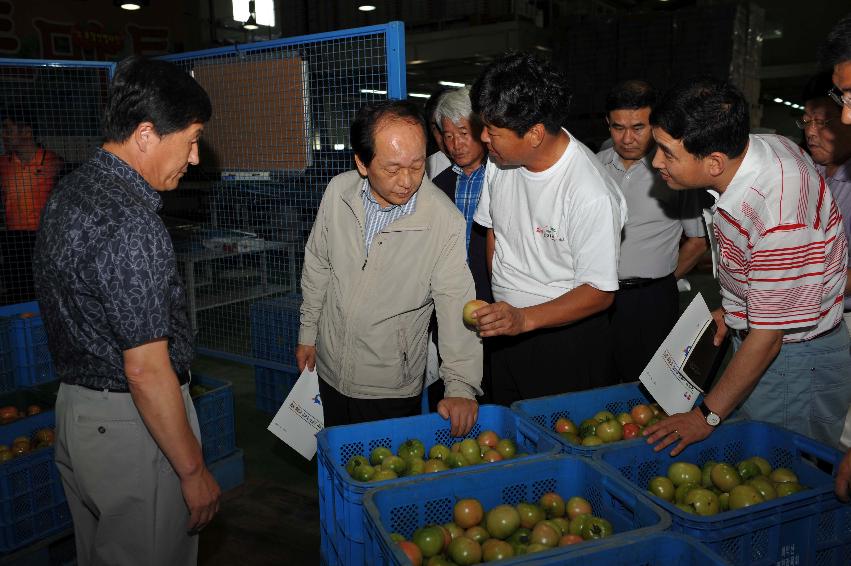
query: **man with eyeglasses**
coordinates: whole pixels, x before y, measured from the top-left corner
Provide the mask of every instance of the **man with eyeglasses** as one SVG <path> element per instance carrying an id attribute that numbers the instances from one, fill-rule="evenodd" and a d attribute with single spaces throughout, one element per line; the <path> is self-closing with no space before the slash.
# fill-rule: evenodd
<path id="1" fill-rule="evenodd" d="M 843 124 L 851 125 L 851 13 L 834 25 L 821 49 L 821 61 L 824 67 L 832 70 L 832 87 L 828 93 L 829 97 L 841 108 L 841 120 Z M 845 502 L 849 502 L 849 486 L 851 486 L 851 451 L 848 451 L 839 466 L 837 472 L 835 482 L 835 491 L 838 497 Z M 843 221 L 847 224 L 851 224 L 851 216 L 844 209 L 843 214 Z"/>
<path id="2" fill-rule="evenodd" d="M 825 68 L 832 69 L 833 88 L 829 91 L 829 95 L 842 109 L 841 121 L 845 124 L 851 124 L 851 14 L 848 14 L 833 27 L 821 49 L 821 60 Z"/>
<path id="3" fill-rule="evenodd" d="M 654 144 L 650 126 L 650 114 L 657 101 L 656 91 L 649 83 L 639 80 L 629 80 L 616 85 L 609 93 L 606 100 L 607 122 L 614 146 L 596 154 L 609 174 L 618 182 L 626 200 L 628 217 L 622 233 L 618 268 L 619 288 L 616 292 L 611 319 L 612 345 L 617 354 L 614 361 L 616 374 L 620 382 L 636 381 L 679 317 L 679 295 L 676 280 L 692 269 L 707 248 L 698 192 L 672 191 L 654 170 L 651 163 Z"/>
<path id="4" fill-rule="evenodd" d="M 847 238 L 851 242 L 851 126 L 841 123 L 841 109 L 829 95 L 832 86 L 830 70 L 814 76 L 808 82 L 803 92 L 804 113 L 795 123 L 803 132 L 804 141 L 817 169 L 826 182 L 843 217 L 844 230 Z M 846 282 L 844 310 L 847 324 L 851 324 L 851 297 L 847 297 L 849 290 Z"/>

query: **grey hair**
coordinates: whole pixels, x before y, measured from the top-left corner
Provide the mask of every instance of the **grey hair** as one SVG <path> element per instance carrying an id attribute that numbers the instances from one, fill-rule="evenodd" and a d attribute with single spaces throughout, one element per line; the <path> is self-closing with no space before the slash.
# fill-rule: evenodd
<path id="1" fill-rule="evenodd" d="M 441 96 L 434 111 L 434 119 L 440 131 L 443 131 L 442 122 L 444 118 L 449 119 L 453 124 L 460 125 L 460 120 L 465 119 L 472 120 L 473 112 L 470 97 L 470 92 L 468 87 L 463 87 L 454 90 L 448 91 Z"/>

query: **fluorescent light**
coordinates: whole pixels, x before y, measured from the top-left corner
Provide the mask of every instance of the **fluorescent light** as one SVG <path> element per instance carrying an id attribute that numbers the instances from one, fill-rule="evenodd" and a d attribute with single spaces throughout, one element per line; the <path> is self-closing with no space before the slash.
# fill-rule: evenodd
<path id="1" fill-rule="evenodd" d="M 419 98 L 430 98 L 431 95 L 423 93 L 408 93 L 409 98 L 410 97 Z"/>
<path id="2" fill-rule="evenodd" d="M 360 89 L 360 92 L 366 94 L 378 94 L 383 95 L 388 94 L 386 90 L 364 89 Z"/>
<path id="3" fill-rule="evenodd" d="M 137 3 L 133 2 L 125 2 L 120 5 L 120 7 L 125 10 L 132 11 L 133 11 L 141 9 L 141 5 Z"/>
<path id="4" fill-rule="evenodd" d="M 338 143 L 333 145 L 334 150 L 343 150 L 345 149 L 345 145 L 340 143 Z"/>
<path id="5" fill-rule="evenodd" d="M 776 103 L 782 103 L 784 102 L 782 98 L 775 98 L 772 100 Z"/>
<path id="6" fill-rule="evenodd" d="M 792 103 L 789 101 L 784 101 L 783 104 L 789 106 L 791 106 Z"/>
<path id="7" fill-rule="evenodd" d="M 437 83 L 444 86 L 453 87 L 464 87 L 467 85 L 464 83 L 462 83 L 450 81 L 440 81 Z"/>
<path id="8" fill-rule="evenodd" d="M 376 6 L 372 5 L 360 5 L 357 10 L 364 12 L 368 12 L 376 10 Z"/>

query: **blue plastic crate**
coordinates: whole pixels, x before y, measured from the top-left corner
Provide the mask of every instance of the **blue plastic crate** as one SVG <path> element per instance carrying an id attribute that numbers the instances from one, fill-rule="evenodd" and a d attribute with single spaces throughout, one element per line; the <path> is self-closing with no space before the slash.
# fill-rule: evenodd
<path id="1" fill-rule="evenodd" d="M 287 396 L 298 379 L 299 375 L 296 371 L 282 371 L 259 366 L 255 366 L 255 387 L 256 405 L 258 409 L 266 413 L 275 414 L 283 403 Z"/>
<path id="2" fill-rule="evenodd" d="M 7 317 L 0 317 L 0 392 L 15 390 L 14 365 L 14 361 L 11 343 L 11 320 Z"/>
<path id="3" fill-rule="evenodd" d="M 0 552 L 9 552 L 66 529 L 71 525 L 71 518 L 61 481 L 54 460 L 54 447 L 39 449 L 0 464 Z M 0 444 L 11 445 L 15 438 L 21 436 L 31 437 L 40 428 L 54 428 L 55 415 L 52 410 L 0 427 Z"/>
<path id="4" fill-rule="evenodd" d="M 448 445 L 457 440 L 450 437 L 449 422 L 435 413 L 424 415 L 327 428 L 317 434 L 320 521 L 332 535 L 340 558 L 345 565 L 363 564 L 364 520 L 362 501 L 365 492 L 377 486 L 394 485 L 408 480 L 404 478 L 374 483 L 359 482 L 350 477 L 344 466 L 353 455 L 362 454 L 368 457 L 373 448 L 383 446 L 396 452 L 400 444 L 409 439 L 420 439 L 427 449 L 436 444 Z M 468 436 L 474 438 L 486 430 L 492 430 L 502 438 L 509 438 L 516 442 L 518 453 L 537 454 L 543 453 L 556 454 L 560 449 L 553 439 L 544 435 L 505 407 L 494 405 L 481 405 L 477 422 Z M 439 477 L 446 477 L 472 468 L 462 468 L 429 475 Z M 504 466 L 507 462 L 478 465 L 476 469 Z M 522 461 L 527 458 L 519 458 L 510 462 Z"/>
<path id="5" fill-rule="evenodd" d="M 207 464 L 233 452 L 236 447 L 235 440 L 235 430 L 233 389 L 230 382 L 211 378 L 202 375 L 194 374 L 191 380 L 192 385 L 199 385 L 208 390 L 193 399 L 199 421 L 204 459 Z"/>
<path id="6" fill-rule="evenodd" d="M 735 462 L 754 455 L 763 457 L 774 467 L 791 467 L 807 490 L 750 507 L 706 517 L 689 514 L 658 498 L 653 500 L 672 515 L 672 530 L 694 537 L 734 564 L 758 566 L 780 564 L 817 564 L 821 566 L 847 566 L 851 561 L 851 506 L 841 504 L 833 493 L 834 478 L 819 469 L 812 459 L 818 459 L 834 467 L 842 457 L 839 452 L 799 434 L 762 422 L 740 421 L 719 427 L 706 440 L 690 446 L 675 458 L 670 457 L 669 450 L 654 452 L 652 446 L 645 444 L 609 445 L 594 455 L 613 472 L 626 478 L 634 491 L 644 493 L 652 476 L 665 475 L 669 465 L 675 461 L 689 461 L 701 466 L 708 460 Z"/>
<path id="7" fill-rule="evenodd" d="M 533 423 L 562 446 L 565 453 L 591 457 L 601 446 L 583 446 L 570 443 L 555 432 L 554 427 L 556 421 L 562 417 L 571 419 L 578 427 L 582 420 L 590 418 L 599 411 L 607 410 L 616 415 L 622 412 L 628 412 L 637 405 L 654 403 L 653 399 L 645 393 L 639 382 L 625 384 L 577 392 L 537 398 L 515 402 L 511 407 L 514 412 Z M 619 442 L 618 444 L 644 442 L 640 439 Z"/>
<path id="8" fill-rule="evenodd" d="M 298 339 L 300 320 L 301 294 L 292 293 L 281 297 L 256 301 L 250 307 L 252 354 L 255 358 L 287 365 L 295 371 L 295 349 Z"/>
<path id="9" fill-rule="evenodd" d="M 9 324 L 9 336 L 15 384 L 16 387 L 30 387 L 52 381 L 56 379 L 52 360 L 48 346 L 47 334 L 40 314 L 38 302 L 30 302 L 0 307 L 0 317 L 7 317 Z"/>
<path id="10" fill-rule="evenodd" d="M 590 564 L 644 566 L 667 566 L 671 565 L 690 566 L 731 566 L 728 562 L 705 546 L 692 538 L 668 532 L 637 536 L 628 535 L 626 540 L 609 545 L 591 546 L 583 548 L 578 544 L 572 554 L 555 556 L 551 560 L 543 559 L 539 560 L 537 555 L 527 556 L 527 563 L 543 566 L 557 565 L 568 566 L 585 566 Z M 525 563 L 521 560 L 511 563 Z"/>
<path id="11" fill-rule="evenodd" d="M 626 482 L 607 473 L 596 461 L 562 454 L 541 457 L 497 467 L 476 469 L 444 478 L 425 479 L 369 491 L 364 498 L 367 535 L 365 547 L 365 563 L 371 566 L 400 565 L 408 563 L 402 550 L 389 537 L 394 531 L 409 539 L 416 529 L 427 524 L 443 524 L 452 520 L 454 503 L 461 498 L 477 498 L 486 510 L 501 504 L 515 505 L 521 502 L 537 502 L 546 492 L 556 492 L 566 499 L 577 494 L 591 503 L 594 514 L 611 521 L 614 533 L 611 537 L 598 541 L 590 541 L 499 561 L 506 565 L 539 563 L 544 560 L 553 560 L 549 564 L 557 564 L 579 551 L 623 541 L 630 534 L 638 538 L 670 528 L 670 517 L 645 496 L 630 489 Z"/>
<path id="12" fill-rule="evenodd" d="M 222 492 L 226 492 L 239 486 L 244 483 L 244 455 L 242 449 L 236 449 L 232 453 L 206 465 L 210 472 L 216 480 Z"/>

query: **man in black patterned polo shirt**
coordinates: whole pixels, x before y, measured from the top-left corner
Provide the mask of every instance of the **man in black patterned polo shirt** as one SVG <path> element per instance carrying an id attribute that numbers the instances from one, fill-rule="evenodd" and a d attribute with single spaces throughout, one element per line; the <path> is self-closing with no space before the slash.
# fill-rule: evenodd
<path id="1" fill-rule="evenodd" d="M 105 144 L 88 161 L 58 184 L 45 208 L 35 248 L 34 277 L 51 350 L 61 384 L 56 404 L 56 458 L 74 522 L 79 564 L 152 565 L 187 565 L 197 563 L 197 533 L 217 512 L 220 489 L 203 462 L 197 418 L 188 389 L 189 369 L 193 354 L 193 340 L 187 314 L 186 294 L 178 275 L 171 240 L 157 212 L 162 204 L 160 192 L 174 190 L 190 164 L 198 164 L 198 139 L 212 112 L 208 96 L 193 78 L 170 63 L 134 57 L 119 63 L 109 92 L 104 121 Z"/>

